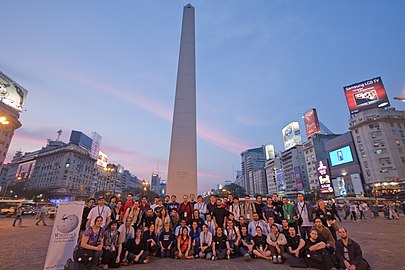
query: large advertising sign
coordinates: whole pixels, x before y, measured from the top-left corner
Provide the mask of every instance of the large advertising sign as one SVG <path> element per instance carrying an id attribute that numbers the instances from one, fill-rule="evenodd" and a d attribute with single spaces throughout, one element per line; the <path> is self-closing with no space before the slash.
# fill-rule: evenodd
<path id="1" fill-rule="evenodd" d="M 345 86 L 344 90 L 351 115 L 364 110 L 379 107 L 384 107 L 390 105 L 385 89 L 382 82 L 381 77 L 378 77 L 373 79 L 354 84 L 349 86 Z"/>
<path id="2" fill-rule="evenodd" d="M 301 137 L 300 133 L 299 124 L 298 122 L 292 122 L 282 129 L 283 138 L 284 144 L 285 149 L 288 149 L 292 147 L 297 144 L 301 143 Z"/>
<path id="3" fill-rule="evenodd" d="M 304 122 L 306 129 L 306 136 L 309 137 L 316 133 L 318 133 L 321 131 L 320 128 L 320 124 L 318 118 L 316 109 L 312 108 L 305 113 L 304 118 Z"/>
<path id="4" fill-rule="evenodd" d="M 276 170 L 275 174 L 276 172 L 277 189 L 279 191 L 285 191 L 286 187 L 285 186 L 285 181 L 283 169 L 276 169 Z"/>
<path id="5" fill-rule="evenodd" d="M 28 91 L 15 82 L 10 78 L 6 75 L 4 73 L 0 72 L 0 101 L 5 104 L 14 109 L 20 112 L 23 110 L 23 105 Z"/>
<path id="6" fill-rule="evenodd" d="M 108 157 L 107 154 L 102 153 L 104 152 L 99 151 L 98 157 L 97 160 L 97 165 L 105 169 L 106 168 L 107 168 L 108 161 Z"/>
<path id="7" fill-rule="evenodd" d="M 318 171 L 318 177 L 320 184 L 320 192 L 321 194 L 328 193 L 333 193 L 334 190 L 333 189 L 330 176 L 327 160 L 324 160 L 319 162 Z"/>
<path id="8" fill-rule="evenodd" d="M 30 178 L 33 172 L 35 165 L 36 161 L 29 161 L 31 162 L 27 162 L 19 164 L 17 168 L 16 179 L 17 182 L 21 182 L 26 181 Z"/>
<path id="9" fill-rule="evenodd" d="M 61 202 L 59 205 L 50 240 L 45 263 L 44 270 L 63 270 L 67 260 L 71 259 L 73 254 L 74 249 L 77 244 L 80 228 L 82 214 L 84 207 L 84 201 L 73 201 L 71 202 Z"/>
<path id="10" fill-rule="evenodd" d="M 264 146 L 266 147 L 265 148 L 266 160 L 273 159 L 275 158 L 275 152 L 274 145 L 268 144 Z"/>
<path id="11" fill-rule="evenodd" d="M 331 166 L 337 166 L 339 165 L 348 163 L 353 161 L 353 157 L 352 152 L 350 146 L 347 146 L 340 148 L 333 151 L 329 152 L 329 157 L 331 162 Z"/>

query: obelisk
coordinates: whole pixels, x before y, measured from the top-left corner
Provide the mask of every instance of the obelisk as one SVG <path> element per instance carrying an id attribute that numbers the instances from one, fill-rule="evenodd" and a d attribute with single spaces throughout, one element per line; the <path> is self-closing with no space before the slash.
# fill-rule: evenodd
<path id="1" fill-rule="evenodd" d="M 184 6 L 181 36 L 176 89 L 172 128 L 169 163 L 166 194 L 171 195 L 177 195 L 178 201 L 182 201 L 183 195 L 197 194 L 197 167 L 196 124 L 196 81 L 195 58 L 195 20 L 194 7 L 190 4 Z"/>

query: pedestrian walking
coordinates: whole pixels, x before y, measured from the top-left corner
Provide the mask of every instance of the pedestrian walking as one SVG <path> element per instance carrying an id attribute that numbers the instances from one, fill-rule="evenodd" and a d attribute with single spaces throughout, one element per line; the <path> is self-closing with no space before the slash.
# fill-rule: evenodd
<path id="1" fill-rule="evenodd" d="M 13 226 L 15 226 L 17 220 L 19 220 L 19 225 L 20 227 L 22 223 L 23 209 L 22 204 L 18 205 L 18 206 L 16 210 L 16 216 L 12 225 Z"/>
<path id="2" fill-rule="evenodd" d="M 39 224 L 42 220 L 43 225 L 46 226 L 45 218 L 46 218 L 47 209 L 47 205 L 43 205 L 41 209 L 39 214 L 38 215 L 37 219 L 38 219 L 36 223 L 34 224 L 37 226 L 39 226 Z"/>
<path id="3" fill-rule="evenodd" d="M 351 220 L 355 219 L 354 220 L 355 222 L 357 221 L 357 217 L 356 213 L 357 209 L 356 203 L 352 202 L 350 205 Z"/>

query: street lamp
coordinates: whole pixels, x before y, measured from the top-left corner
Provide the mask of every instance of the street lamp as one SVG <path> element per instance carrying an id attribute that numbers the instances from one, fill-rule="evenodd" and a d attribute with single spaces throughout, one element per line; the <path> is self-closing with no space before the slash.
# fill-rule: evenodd
<path id="1" fill-rule="evenodd" d="M 1 116 L 0 119 L 0 123 L 3 125 L 8 125 L 9 123 L 9 122 L 5 116 Z"/>
<path id="2" fill-rule="evenodd" d="M 405 97 L 394 97 L 394 99 L 400 101 L 405 102 Z"/>

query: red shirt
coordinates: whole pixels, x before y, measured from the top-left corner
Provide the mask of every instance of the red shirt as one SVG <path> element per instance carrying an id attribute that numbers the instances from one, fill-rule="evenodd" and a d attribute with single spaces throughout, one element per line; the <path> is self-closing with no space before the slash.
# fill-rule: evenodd
<path id="1" fill-rule="evenodd" d="M 126 210 L 134 205 L 134 201 L 132 200 L 130 201 L 126 201 L 122 207 L 122 210 L 123 216 L 126 212 Z"/>

